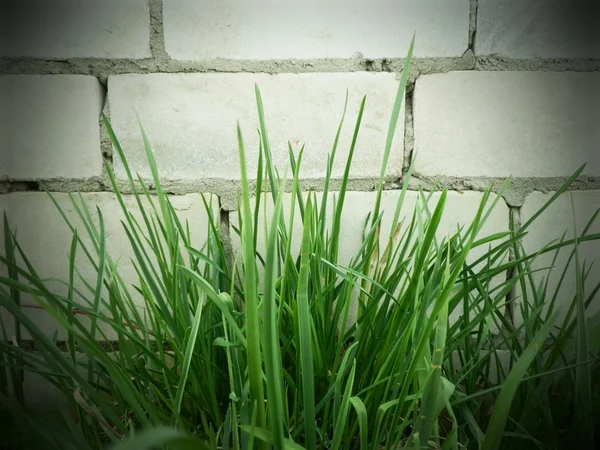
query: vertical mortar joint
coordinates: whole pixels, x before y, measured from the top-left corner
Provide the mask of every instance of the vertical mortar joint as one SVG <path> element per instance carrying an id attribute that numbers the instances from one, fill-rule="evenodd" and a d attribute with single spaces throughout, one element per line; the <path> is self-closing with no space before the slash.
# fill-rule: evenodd
<path id="1" fill-rule="evenodd" d="M 414 146 L 414 93 L 416 82 L 416 78 L 413 80 L 408 82 L 405 91 L 405 123 L 403 140 L 404 138 L 404 156 L 402 176 L 405 176 L 412 161 Z"/>
<path id="2" fill-rule="evenodd" d="M 230 212 L 224 208 L 220 196 L 218 197 L 219 203 L 219 210 L 220 218 L 219 223 L 220 227 L 219 231 L 221 240 L 224 248 L 227 268 L 230 273 L 233 268 L 233 249 L 231 241 L 230 224 L 230 220 L 229 216 Z"/>
<path id="3" fill-rule="evenodd" d="M 163 12 L 163 7 L 162 0 L 150 0 L 150 47 L 152 58 L 160 69 L 161 63 L 165 63 L 170 60 L 170 59 L 166 51 L 164 35 Z"/>
<path id="4" fill-rule="evenodd" d="M 478 0 L 470 0 L 469 28 L 468 47 L 474 54 L 475 52 L 474 48 L 477 29 L 477 18 L 478 4 Z"/>
<path id="5" fill-rule="evenodd" d="M 505 317 L 512 327 L 514 328 L 515 322 L 515 306 L 514 301 L 516 298 L 516 293 L 517 285 L 515 284 L 507 294 L 506 299 Z M 511 229 L 515 232 L 518 232 L 521 226 L 521 207 L 510 207 L 509 214 L 509 221 Z M 515 278 L 516 272 L 515 268 L 511 267 L 507 272 L 506 277 L 506 281 L 509 282 Z M 509 262 L 515 261 L 516 256 L 514 251 L 511 247 L 509 250 Z"/>

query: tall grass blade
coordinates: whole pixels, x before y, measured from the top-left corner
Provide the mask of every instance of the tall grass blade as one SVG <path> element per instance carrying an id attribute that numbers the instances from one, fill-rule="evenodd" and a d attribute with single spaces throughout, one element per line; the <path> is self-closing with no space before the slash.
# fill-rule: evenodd
<path id="1" fill-rule="evenodd" d="M 309 255 L 311 251 L 311 233 L 312 203 L 310 195 L 306 204 L 301 245 L 301 256 L 297 295 L 298 307 L 298 325 L 300 349 L 301 383 L 303 391 L 303 397 L 306 449 L 311 450 L 316 450 L 316 427 L 314 373 L 312 349 L 310 307 L 308 297 L 309 269 Z"/>
<path id="2" fill-rule="evenodd" d="M 242 213 L 243 217 L 242 238 L 243 247 L 242 252 L 245 273 L 244 280 L 247 345 L 248 372 L 250 388 L 250 397 L 256 408 L 257 427 L 266 428 L 266 416 L 264 404 L 264 390 L 262 378 L 262 363 L 258 307 L 258 297 L 255 252 L 253 241 L 252 212 L 250 206 L 250 195 L 248 185 L 244 144 L 241 129 L 238 123 L 237 131 L 242 187 Z"/>
<path id="3" fill-rule="evenodd" d="M 272 218 L 272 222 L 267 241 L 267 251 L 265 271 L 264 315 L 264 348 L 268 402 L 269 424 L 273 434 L 273 443 L 276 450 L 282 450 L 284 446 L 284 428 L 283 424 L 284 414 L 282 385 L 283 381 L 279 340 L 279 333 L 277 329 L 277 307 L 275 271 L 275 251 L 277 243 L 277 236 L 279 225 L 279 218 L 282 213 L 283 194 L 285 187 L 286 177 L 284 176 L 280 186 L 275 208 Z"/>
<path id="4" fill-rule="evenodd" d="M 162 426 L 146 430 L 139 434 L 111 447 L 111 450 L 151 450 L 168 445 L 169 449 L 176 450 L 213 450 L 207 444 L 196 438 L 186 433 L 167 427 Z"/>
<path id="5" fill-rule="evenodd" d="M 548 322 L 543 325 L 525 350 L 508 375 L 501 389 L 495 404 L 492 415 L 489 422 L 482 445 L 482 450 L 495 450 L 499 449 L 512 404 L 514 396 L 528 368 L 543 346 L 545 341 L 553 327 L 557 317 L 558 312 L 555 312 Z"/>
<path id="6" fill-rule="evenodd" d="M 585 312 L 585 296 L 584 281 L 582 275 L 579 246 L 577 230 L 575 205 L 572 194 L 570 197 L 573 216 L 573 228 L 574 238 L 576 298 L 577 314 L 577 363 L 581 365 L 576 368 L 575 389 L 576 400 L 575 403 L 580 429 L 578 436 L 582 448 L 594 448 L 594 434 L 592 422 L 593 422 L 592 416 L 593 412 L 592 405 L 592 383 L 591 366 L 587 364 L 581 364 L 589 359 L 589 352 L 588 335 L 586 323 L 587 320 Z"/>

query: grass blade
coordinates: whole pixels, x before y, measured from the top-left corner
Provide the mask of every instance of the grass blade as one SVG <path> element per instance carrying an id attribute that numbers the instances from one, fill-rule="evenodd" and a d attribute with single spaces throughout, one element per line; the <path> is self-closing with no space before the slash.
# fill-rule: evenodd
<path id="1" fill-rule="evenodd" d="M 533 360 L 538 354 L 553 327 L 557 317 L 556 311 L 549 321 L 543 325 L 523 353 L 510 372 L 496 400 L 495 406 L 487 428 L 482 446 L 482 450 L 495 450 L 499 449 L 506 424 L 508 418 L 515 393 Z"/>
<path id="2" fill-rule="evenodd" d="M 242 183 L 242 213 L 243 217 L 242 236 L 243 247 L 242 252 L 245 275 L 244 279 L 245 289 L 245 302 L 246 320 L 248 373 L 250 386 L 250 397 L 257 409 L 256 414 L 257 428 L 266 428 L 266 415 L 264 407 L 264 390 L 262 378 L 262 364 L 258 307 L 258 292 L 256 284 L 257 279 L 255 257 L 255 251 L 253 243 L 254 237 L 252 227 L 252 212 L 250 206 L 250 197 L 246 166 L 245 151 L 241 128 L 238 122 L 237 131 Z"/>
<path id="3" fill-rule="evenodd" d="M 284 428 L 283 424 L 284 416 L 282 385 L 283 380 L 281 362 L 281 358 L 276 314 L 277 310 L 277 305 L 275 281 L 275 251 L 277 243 L 277 235 L 282 208 L 283 195 L 286 179 L 285 175 L 280 186 L 267 243 L 267 253 L 265 271 L 265 284 L 264 303 L 265 307 L 264 330 L 264 346 L 269 422 L 273 435 L 273 442 L 275 449 L 280 450 L 284 449 Z"/>
<path id="4" fill-rule="evenodd" d="M 309 265 L 309 257 L 311 241 L 310 230 L 311 232 L 312 204 L 311 197 L 309 196 L 306 206 L 301 247 L 301 257 L 297 296 L 298 306 L 298 324 L 300 348 L 300 360 L 302 380 L 304 414 L 306 426 L 305 436 L 306 446 L 308 450 L 316 450 L 316 428 L 315 405 L 314 375 L 311 334 L 311 325 L 310 308 L 308 300 Z"/>

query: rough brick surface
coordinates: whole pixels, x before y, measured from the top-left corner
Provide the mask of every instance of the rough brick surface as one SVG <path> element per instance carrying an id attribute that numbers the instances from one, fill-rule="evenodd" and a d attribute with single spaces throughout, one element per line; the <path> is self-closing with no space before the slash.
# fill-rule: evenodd
<path id="1" fill-rule="evenodd" d="M 355 259 L 362 243 L 364 221 L 375 205 L 376 192 L 348 192 L 342 213 L 341 226 L 342 244 L 339 250 L 338 264 L 347 265 L 351 258 Z M 443 216 L 438 229 L 437 238 L 442 239 L 457 232 L 457 226 L 469 226 L 474 218 L 482 198 L 482 194 L 473 191 L 461 193 L 452 191 L 448 193 Z M 480 232 L 479 238 L 496 233 L 509 231 L 509 210 L 501 198 Z M 381 206 L 384 215 L 381 223 L 380 244 L 386 246 L 396 205 L 400 195 L 400 191 L 383 191 Z M 417 192 L 408 191 L 401 210 L 400 220 L 406 220 L 400 234 L 404 233 L 408 228 L 416 207 L 421 204 Z M 302 232 L 302 226 L 298 209 L 296 209 L 292 236 L 291 249 L 293 255 L 299 255 Z M 264 257 L 266 251 L 263 212 L 259 214 L 259 231 L 257 241 L 257 250 Z M 472 263 L 486 254 L 488 247 L 482 246 L 473 249 L 467 261 Z M 328 202 L 327 226 L 330 231 L 333 218 L 333 196 L 338 193 L 331 193 Z M 287 224 L 289 222 L 291 203 L 291 194 L 285 194 L 283 209 Z M 240 238 L 232 228 L 232 245 L 235 252 L 241 252 Z M 429 203 L 430 213 L 434 210 L 439 199 L 439 194 L 435 193 Z M 266 208 L 266 216 L 271 218 L 274 208 L 273 201 L 268 201 Z M 237 213 L 231 213 L 230 218 L 231 225 L 239 228 Z M 453 321 L 460 317 L 462 312 L 457 309 L 452 313 Z M 505 274 L 492 281 L 496 285 L 505 280 Z M 351 313 L 350 318 L 356 318 L 356 307 Z M 316 194 L 320 205 L 321 194 Z M 491 207 L 492 197 L 487 205 Z"/>
<path id="2" fill-rule="evenodd" d="M 146 177 L 150 174 L 136 115 L 137 111 L 152 146 L 161 176 L 173 180 L 214 179 L 240 179 L 236 121 L 240 121 L 244 136 L 249 177 L 255 178 L 258 156 L 258 136 L 256 131 L 259 126 L 254 87 L 257 82 L 262 94 L 268 131 L 275 165 L 282 171 L 289 165 L 288 139 L 296 153 L 305 143 L 301 174 L 302 178 L 324 178 L 326 171 L 326 154 L 331 150 L 344 107 L 345 93 L 349 89 L 348 108 L 333 170 L 333 177 L 341 177 L 351 141 L 358 110 L 363 95 L 368 95 L 355 154 L 351 178 L 378 177 L 391 112 L 398 82 L 392 73 L 312 74 L 240 74 L 165 74 L 113 76 L 109 78 L 109 103 L 111 118 L 115 131 L 125 150 L 132 170 Z M 389 176 L 400 176 L 403 160 L 403 120 L 399 120 L 388 171 Z M 119 159 L 115 158 L 116 172 L 123 177 L 124 171 Z"/>
<path id="3" fill-rule="evenodd" d="M 477 31 L 475 43 L 475 54 L 480 55 L 498 54 L 506 57 L 521 58 L 600 58 L 600 28 L 598 24 L 600 17 L 600 8 L 597 2 L 586 0 L 576 0 L 572 1 L 554 0 L 539 2 L 525 2 L 517 0 L 479 0 L 478 5 Z"/>
<path id="4" fill-rule="evenodd" d="M 417 152 L 416 172 L 432 176 L 531 177 L 559 177 L 572 175 L 583 163 L 588 163 L 584 174 L 600 176 L 600 155 L 598 148 L 600 129 L 594 123 L 600 112 L 600 73 L 496 72 L 454 72 L 420 77 L 417 82 L 414 95 L 415 148 Z"/>
<path id="5" fill-rule="evenodd" d="M 413 32 L 417 32 L 415 55 L 421 57 L 459 57 L 466 51 L 468 44 L 469 0 L 437 0 L 422 2 L 416 0 L 363 2 L 358 0 L 340 0 L 325 2 L 306 0 L 292 4 L 262 0 L 251 4 L 232 0 L 217 2 L 205 0 L 184 0 L 176 2 L 164 2 L 165 47 L 169 55 L 176 60 L 193 60 L 219 58 L 251 60 L 256 59 L 285 59 L 350 58 L 358 51 L 368 58 L 405 57 Z"/>
<path id="6" fill-rule="evenodd" d="M 99 122 L 102 105 L 102 88 L 94 77 L 74 75 L 0 75 L 0 169 L 0 179 L 44 179 L 64 177 L 80 179 L 100 175 L 102 171 L 102 156 L 100 148 Z"/>
<path id="7" fill-rule="evenodd" d="M 34 372 L 26 370 L 24 373 L 24 381 L 25 405 L 32 410 L 45 414 L 61 414 L 61 410 L 64 408 L 71 410 L 71 398 L 66 396 L 54 385 L 47 380 L 44 376 Z M 82 377 L 87 377 L 87 368 L 88 356 L 82 353 L 76 353 L 77 365 L 76 369 Z M 13 380 L 9 380 L 9 392 L 14 392 Z M 116 352 L 107 354 L 110 356 L 119 354 Z"/>
<path id="8" fill-rule="evenodd" d="M 495 349 L 491 350 L 483 350 L 479 352 L 480 358 L 485 359 L 485 363 L 477 368 L 482 371 L 491 385 L 496 385 L 499 381 L 503 381 L 510 371 L 514 363 L 513 358 L 513 353 L 508 350 Z M 465 359 L 464 353 L 461 359 L 459 352 L 455 350 L 451 355 L 453 362 L 454 373 L 459 376 L 469 371 L 473 371 L 473 366 L 467 364 L 467 367 L 463 367 L 463 363 Z M 502 378 L 498 379 L 498 371 L 503 374 Z M 489 360 L 489 366 L 486 364 Z M 500 363 L 500 367 L 498 367 L 498 362 Z"/>
<path id="9" fill-rule="evenodd" d="M 552 242 L 557 243 L 565 232 L 565 240 L 573 239 L 575 235 L 580 236 L 600 204 L 600 191 L 574 191 L 562 195 L 543 213 L 531 225 L 523 241 L 523 246 L 528 254 L 533 254 Z M 551 271 L 547 270 L 552 264 L 556 252 L 549 252 L 538 256 L 532 264 L 532 269 L 537 271 L 533 275 L 537 287 L 543 279 L 548 279 L 547 300 L 548 303 L 558 289 L 556 308 L 560 310 L 559 321 L 564 318 L 572 300 L 576 294 L 575 256 L 568 262 L 575 247 L 571 245 L 561 249 Z M 600 273 L 598 269 L 600 250 L 600 242 L 596 241 L 580 242 L 579 249 L 581 268 L 587 271 L 592 268 L 584 283 L 584 297 L 589 296 L 600 281 Z M 521 222 L 525 223 L 549 200 L 554 193 L 546 193 L 534 192 L 528 196 L 521 210 Z M 588 318 L 600 311 L 600 302 L 597 295 L 587 312 Z M 597 219 L 586 234 L 600 233 L 600 223 Z M 520 308 L 517 304 L 515 318 L 518 325 L 522 320 Z M 569 264 L 564 280 L 559 288 L 560 279 L 567 264 Z M 520 290 L 518 299 L 522 299 Z M 528 290 L 531 302 L 531 291 Z M 572 196 L 574 211 L 571 201 Z"/>
<path id="10" fill-rule="evenodd" d="M 118 58 L 141 58 L 150 57 L 150 25 L 149 2 L 145 0 L 108 0 L 98 1 L 54 0 L 50 2 L 43 0 L 5 0 L 0 11 L 0 56 L 20 57 L 25 56 L 39 58 L 78 58 L 95 57 Z"/>
<path id="11" fill-rule="evenodd" d="M 8 194 L 0 196 L 0 216 L 6 211 L 11 229 L 17 229 L 17 237 L 27 256 L 42 277 L 51 278 L 68 281 L 69 254 L 72 234 L 49 197 L 45 193 L 29 192 Z M 139 285 L 138 277 L 131 260 L 134 254 L 121 222 L 124 218 L 120 205 L 113 194 L 105 193 L 82 194 L 94 219 L 98 225 L 98 218 L 95 207 L 99 207 L 103 214 L 107 239 L 107 251 L 114 262 L 118 262 L 118 269 L 134 300 L 139 305 L 143 305 L 142 300 L 133 287 Z M 171 201 L 184 225 L 189 220 L 192 243 L 198 249 L 205 243 L 208 219 L 200 194 L 191 195 L 171 197 Z M 78 229 L 78 233 L 92 252 L 94 251 L 87 234 L 67 194 L 53 194 L 70 219 Z M 96 272 L 80 247 L 77 253 L 77 269 L 88 283 L 95 284 Z M 57 328 L 57 324 L 42 311 L 27 308 L 29 314 L 49 336 Z M 134 196 L 124 196 L 125 204 L 140 224 L 144 227 Z M 66 287 L 51 282 L 49 286 L 56 292 L 66 295 Z M 79 279 L 76 286 L 88 295 L 90 293 Z M 12 321 L 4 320 L 8 327 L 7 333 L 12 334 Z M 35 304 L 31 298 L 23 298 L 23 304 L 30 305 Z M 58 339 L 64 339 L 65 333 L 61 327 Z M 5 276 L 6 266 L 0 266 L 0 271 Z M 7 319 L 7 311 L 2 310 L 3 319 Z M 3 224 L 0 229 L 4 241 L 4 229 Z M 146 211 L 150 214 L 150 206 L 146 204 Z M 109 333 L 109 338 L 114 337 L 114 333 Z M 0 250 L 4 255 L 4 247 Z M 99 260 L 95 254 L 95 261 Z"/>

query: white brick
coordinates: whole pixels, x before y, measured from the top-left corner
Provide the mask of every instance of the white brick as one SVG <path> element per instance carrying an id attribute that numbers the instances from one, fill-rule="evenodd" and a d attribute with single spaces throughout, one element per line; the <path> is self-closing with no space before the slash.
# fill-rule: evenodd
<path id="1" fill-rule="evenodd" d="M 453 363 L 453 374 L 459 377 L 467 372 L 480 375 L 478 378 L 482 383 L 485 379 L 492 385 L 496 385 L 504 381 L 512 367 L 511 363 L 512 355 L 512 351 L 497 349 L 491 351 L 487 350 L 483 350 L 479 352 L 480 359 L 487 358 L 484 363 L 474 368 L 469 364 L 463 369 L 458 351 L 454 351 L 451 356 Z M 467 363 L 472 363 L 474 360 L 468 360 Z M 498 377 L 498 372 L 500 372 L 500 380 Z M 500 367 L 497 366 L 499 361 Z"/>
<path id="2" fill-rule="evenodd" d="M 72 235 L 47 193 L 21 192 L 0 196 L 0 215 L 7 214 L 11 230 L 17 229 L 17 238 L 25 253 L 41 277 L 68 281 L 69 256 Z M 113 261 L 118 264 L 119 273 L 128 287 L 136 304 L 142 307 L 143 301 L 132 286 L 139 286 L 138 277 L 131 260 L 135 256 L 121 222 L 124 218 L 120 205 L 112 193 L 86 193 L 82 195 L 94 219 L 98 223 L 96 205 L 102 211 L 107 239 L 107 251 Z M 185 221 L 189 221 L 192 244 L 195 248 L 200 248 L 206 240 L 208 219 L 200 194 L 191 195 L 171 197 L 172 204 L 178 212 L 180 218 L 185 228 Z M 89 250 L 95 255 L 91 242 L 67 194 L 52 194 L 78 229 L 78 234 L 84 241 Z M 90 284 L 95 285 L 96 273 L 80 247 L 77 251 L 77 269 Z M 51 335 L 58 326 L 44 311 L 26 309 L 46 334 Z M 134 196 L 124 196 L 127 208 L 145 231 L 145 226 L 135 200 Z M 50 282 L 51 290 L 66 295 L 66 287 Z M 3 310 L 2 314 L 5 325 L 9 325 L 9 334 L 13 333 L 12 320 L 8 320 L 7 311 Z M 90 296 L 89 291 L 84 287 L 82 282 L 78 279 L 77 287 Z M 31 298 L 24 298 L 22 302 L 29 305 L 36 304 Z M 66 335 L 65 330 L 60 328 L 58 339 L 64 339 Z M 0 264 L 0 274 L 6 277 L 6 267 Z M 152 216 L 149 204 L 144 202 L 147 213 Z M 183 255 L 187 262 L 187 252 L 183 249 Z M 2 242 L 4 242 L 3 225 L 1 225 L 2 235 Z M 109 333 L 109 338 L 114 337 L 115 333 Z M 103 326 L 103 330 L 109 330 L 108 326 Z M 4 246 L 0 251 L 4 255 Z M 213 213 L 217 214 L 216 208 Z"/>
<path id="3" fill-rule="evenodd" d="M 475 42 L 475 51 L 477 55 L 497 54 L 514 58 L 600 58 L 600 29 L 597 24 L 600 17 L 599 3 L 586 0 L 576 0 L 572 1 L 554 0 L 524 2 L 517 0 L 479 0 L 478 5 L 477 32 Z"/>
<path id="4" fill-rule="evenodd" d="M 94 77 L 75 75 L 6 75 L 0 77 L 0 166 L 0 178 L 16 179 L 83 178 L 101 175 L 103 162 L 100 146 L 99 122 L 102 105 L 102 87 Z"/>
<path id="5" fill-rule="evenodd" d="M 523 245 L 527 254 L 534 254 L 541 249 L 551 243 L 557 244 L 565 231 L 565 241 L 575 238 L 574 224 L 577 236 L 581 236 L 590 219 L 600 206 L 600 191 L 573 191 L 562 195 L 527 229 L 528 233 L 523 240 Z M 548 279 L 545 313 L 549 303 L 559 287 L 559 282 L 565 268 L 569 265 L 563 282 L 558 291 L 555 309 L 560 310 L 558 326 L 563 320 L 576 293 L 575 255 L 568 264 L 574 245 L 560 249 L 554 268 L 549 271 L 556 252 L 548 252 L 537 257 L 532 263 L 533 277 L 537 288 L 544 279 Z M 584 284 L 584 296 L 587 298 L 600 281 L 600 273 L 598 269 L 600 250 L 600 240 L 579 243 L 579 250 L 581 269 L 585 265 L 586 271 L 593 266 Z M 546 193 L 535 192 L 527 196 L 521 211 L 521 222 L 525 223 L 549 200 L 554 193 Z M 597 294 L 587 311 L 588 318 L 600 311 L 600 294 Z M 600 233 L 600 221 L 596 220 L 587 234 Z M 518 303 L 515 317 L 518 324 L 522 323 L 522 317 Z M 532 292 L 528 289 L 530 302 L 532 301 Z M 517 293 L 521 300 L 522 290 Z M 574 213 L 571 201 L 571 195 L 574 205 Z"/>
<path id="6" fill-rule="evenodd" d="M 376 196 L 375 192 L 348 192 L 341 218 L 341 238 L 339 251 L 338 264 L 347 265 L 353 257 L 355 261 L 362 242 L 364 222 L 367 216 L 373 209 Z M 438 228 L 437 239 L 440 240 L 457 232 L 457 226 L 469 226 L 474 218 L 481 201 L 482 193 L 468 192 L 461 193 L 449 191 L 441 222 Z M 477 237 L 481 238 L 496 233 L 509 231 L 509 210 L 501 198 Z M 382 195 L 381 210 L 385 213 L 381 225 L 380 242 L 383 249 L 386 245 L 391 229 L 391 223 L 400 194 L 400 191 L 384 191 Z M 400 215 L 400 220 L 405 220 L 400 236 L 407 230 L 416 207 L 421 204 L 417 192 L 410 191 L 406 194 Z M 292 255 L 299 255 L 302 232 L 302 225 L 298 208 L 296 208 L 291 246 Z M 264 258 L 266 253 L 264 230 L 264 201 L 259 216 L 259 231 L 257 239 L 257 250 Z M 467 260 L 472 263 L 487 253 L 488 246 L 480 246 L 472 250 Z M 330 193 L 328 204 L 327 226 L 330 231 L 333 218 L 333 196 L 339 193 Z M 288 226 L 291 209 L 291 194 L 285 194 L 283 210 Z M 231 229 L 232 245 L 235 252 L 241 252 L 240 239 L 236 232 Z M 429 204 L 429 209 L 432 214 L 439 199 L 439 193 L 434 193 Z M 266 209 L 266 217 L 271 218 L 274 210 L 273 202 L 269 198 Z M 238 214 L 233 212 L 230 216 L 231 225 L 239 228 Z M 504 274 L 492 280 L 492 289 L 506 279 Z M 452 314 L 453 320 L 457 320 L 463 311 L 458 307 Z M 351 319 L 356 318 L 356 308 L 350 314 Z M 490 207 L 494 196 L 487 203 L 486 210 Z M 317 192 L 317 198 L 320 205 L 321 194 Z"/>
<path id="7" fill-rule="evenodd" d="M 326 172 L 326 154 L 331 150 L 344 107 L 345 91 L 349 90 L 348 108 L 333 171 L 333 177 L 341 177 L 350 145 L 359 106 L 363 95 L 367 95 L 366 107 L 358 140 L 351 174 L 352 178 L 378 177 L 391 112 L 397 89 L 396 75 L 388 73 L 309 74 L 177 74 L 121 75 L 109 78 L 109 101 L 112 123 L 117 136 L 124 148 L 131 168 L 146 177 L 150 175 L 137 118 L 137 111 L 155 154 L 161 176 L 173 180 L 208 179 L 239 179 L 240 175 L 236 129 L 236 120 L 240 121 L 244 136 L 249 177 L 255 178 L 258 159 L 258 136 L 256 131 L 259 126 L 254 87 L 256 82 L 261 90 L 274 163 L 282 171 L 289 166 L 288 139 L 296 153 L 306 143 L 301 172 L 302 179 L 324 177 Z M 400 118 L 388 167 L 389 177 L 400 176 L 403 160 L 403 119 Z M 115 168 L 119 176 L 124 176 L 124 170 L 119 159 L 115 157 Z"/>
<path id="8" fill-rule="evenodd" d="M 228 0 L 217 2 L 206 0 L 183 0 L 178 2 L 164 2 L 165 47 L 169 55 L 175 60 L 196 60 L 218 58 L 251 60 L 276 59 L 347 58 L 360 51 L 366 58 L 405 57 L 413 34 L 416 30 L 415 55 L 419 57 L 459 57 L 468 49 L 469 0 L 434 0 L 427 2 L 415 0 L 378 0 L 374 2 L 339 0 L 326 2 L 306 0 L 292 4 L 265 0 L 250 3 Z"/>
<path id="9" fill-rule="evenodd" d="M 24 373 L 24 379 L 23 388 L 26 406 L 39 413 L 48 414 L 60 414 L 61 407 L 70 407 L 69 400 L 57 387 L 47 380 L 44 376 L 34 372 L 26 370 Z M 80 370 L 83 376 L 87 375 L 84 371 L 84 366 Z"/>
<path id="10" fill-rule="evenodd" d="M 570 176 L 584 163 L 588 164 L 583 174 L 600 176 L 600 129 L 594 123 L 600 112 L 600 73 L 495 72 L 471 72 L 428 75 L 419 78 L 416 84 L 414 102 L 415 146 L 417 153 L 416 172 L 428 176 L 535 177 L 555 177 Z"/>
<path id="11" fill-rule="evenodd" d="M 74 412 L 69 398 L 64 395 L 62 391 L 40 374 L 26 369 L 24 372 L 24 381 L 23 386 L 25 405 L 29 408 L 40 413 L 49 414 L 61 414 L 60 409 L 66 407 L 68 411 Z M 86 355 L 82 353 L 76 353 L 77 366 L 77 370 L 83 378 L 87 378 L 87 362 L 89 361 Z M 9 395 L 14 394 L 14 387 L 11 379 L 9 382 Z M 46 361 L 43 357 L 34 351 L 37 360 Z M 70 355 L 66 352 L 63 357 L 70 359 Z M 44 363 L 38 363 L 38 367 L 40 366 L 45 370 Z M 114 355 L 117 353 L 109 353 L 109 355 Z"/>
<path id="12" fill-rule="evenodd" d="M 102 58 L 145 58 L 151 56 L 149 43 L 150 29 L 149 1 L 145 0 L 101 0 L 55 0 L 51 2 L 44 0 L 10 0 L 3 6 L 3 12 L 0 16 L 0 56 L 8 57 L 67 58 L 93 57 Z"/>

